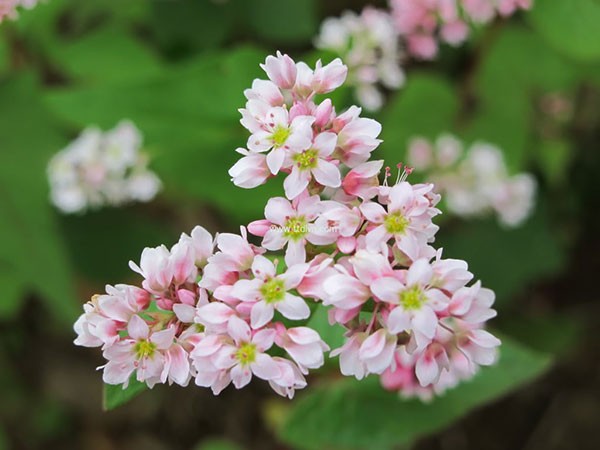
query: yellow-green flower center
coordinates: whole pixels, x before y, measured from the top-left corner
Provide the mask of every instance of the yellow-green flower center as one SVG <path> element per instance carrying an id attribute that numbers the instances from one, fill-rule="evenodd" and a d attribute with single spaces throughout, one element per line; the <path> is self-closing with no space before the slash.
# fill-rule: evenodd
<path id="1" fill-rule="evenodd" d="M 393 212 L 389 213 L 385 219 L 384 224 L 387 231 L 392 234 L 403 234 L 410 222 L 399 212 Z"/>
<path id="2" fill-rule="evenodd" d="M 293 160 L 301 170 L 306 170 L 313 169 L 317 167 L 318 157 L 318 151 L 314 149 L 309 149 L 301 153 L 294 155 Z"/>
<path id="3" fill-rule="evenodd" d="M 253 363 L 256 359 L 256 345 L 252 343 L 245 343 L 239 347 L 235 354 L 236 358 L 241 365 L 247 365 Z"/>
<path id="4" fill-rule="evenodd" d="M 288 219 L 284 226 L 284 236 L 294 241 L 296 241 L 304 237 L 308 231 L 306 221 L 304 216 L 299 216 Z"/>
<path id="5" fill-rule="evenodd" d="M 278 125 L 274 130 L 271 136 L 273 142 L 275 147 L 281 147 L 286 141 L 291 133 L 291 129 Z"/>
<path id="6" fill-rule="evenodd" d="M 135 345 L 134 349 L 137 359 L 148 358 L 152 358 L 155 352 L 156 348 L 156 344 L 153 343 L 147 340 L 143 339 L 138 341 Z"/>
<path id="7" fill-rule="evenodd" d="M 285 288 L 283 280 L 273 278 L 263 284 L 263 285 L 260 289 L 263 298 L 266 303 L 276 303 L 282 301 L 285 297 Z"/>
<path id="8" fill-rule="evenodd" d="M 402 307 L 406 310 L 419 310 L 427 300 L 423 292 L 418 286 L 415 286 L 410 288 L 403 291 L 400 295 L 400 303 Z"/>

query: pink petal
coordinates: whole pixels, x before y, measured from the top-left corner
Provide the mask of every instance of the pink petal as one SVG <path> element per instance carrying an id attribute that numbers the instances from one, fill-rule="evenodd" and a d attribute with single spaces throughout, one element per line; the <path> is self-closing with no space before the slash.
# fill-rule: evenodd
<path id="1" fill-rule="evenodd" d="M 307 170 L 301 170 L 296 166 L 294 166 L 291 173 L 288 175 L 284 181 L 284 187 L 285 193 L 287 198 L 292 199 L 298 197 L 301 193 L 305 191 L 309 183 L 310 179 L 310 172 Z"/>
<path id="2" fill-rule="evenodd" d="M 147 339 L 149 335 L 149 328 L 145 321 L 137 315 L 133 315 L 130 320 L 127 329 L 130 337 L 135 340 Z"/>
<path id="3" fill-rule="evenodd" d="M 236 316 L 232 316 L 229 320 L 227 329 L 229 334 L 238 344 L 241 342 L 250 342 L 251 338 L 251 331 L 249 325 L 243 320 Z"/>
<path id="4" fill-rule="evenodd" d="M 434 358 L 428 356 L 426 352 L 416 361 L 416 375 L 418 380 L 420 384 L 424 387 L 436 382 L 440 375 L 440 371 L 438 366 Z"/>
<path id="5" fill-rule="evenodd" d="M 271 173 L 275 175 L 280 171 L 285 159 L 286 154 L 284 149 L 280 148 L 276 148 L 268 153 L 266 159 L 267 165 Z"/>
<path id="6" fill-rule="evenodd" d="M 291 204 L 288 200 L 282 197 L 276 197 L 270 199 L 267 203 L 265 210 L 265 218 L 272 223 L 279 225 L 284 225 L 288 218 L 297 215 Z"/>
<path id="7" fill-rule="evenodd" d="M 371 290 L 376 297 L 385 302 L 393 304 L 398 304 L 400 292 L 405 288 L 401 282 L 395 278 L 386 276 L 375 280 L 371 286 Z"/>
<path id="8" fill-rule="evenodd" d="M 264 380 L 270 380 L 279 377 L 281 372 L 276 362 L 270 356 L 263 353 L 256 354 L 256 361 L 250 365 L 253 373 L 258 377 Z"/>
<path id="9" fill-rule="evenodd" d="M 252 372 L 249 366 L 242 366 L 240 363 L 231 369 L 231 378 L 234 385 L 237 389 L 240 389 L 247 385 L 251 381 L 252 377 Z"/>
<path id="10" fill-rule="evenodd" d="M 275 267 L 272 261 L 265 257 L 261 255 L 257 255 L 254 259 L 252 266 L 252 272 L 256 278 L 265 279 L 275 277 L 276 273 Z"/>
<path id="11" fill-rule="evenodd" d="M 301 298 L 292 294 L 286 293 L 284 300 L 276 304 L 276 307 L 281 314 L 285 317 L 292 320 L 299 320 L 308 318 L 310 315 L 310 309 L 304 300 Z"/>
<path id="12" fill-rule="evenodd" d="M 274 309 L 272 304 L 268 304 L 264 301 L 259 301 L 252 306 L 251 313 L 251 322 L 252 328 L 256 329 L 261 327 L 265 325 L 272 320 L 274 313 Z"/>
<path id="13" fill-rule="evenodd" d="M 340 172 L 337 166 L 330 162 L 328 162 L 322 159 L 319 159 L 316 168 L 312 169 L 312 173 L 314 176 L 317 182 L 324 186 L 335 188 L 339 187 L 341 184 L 341 177 Z"/>

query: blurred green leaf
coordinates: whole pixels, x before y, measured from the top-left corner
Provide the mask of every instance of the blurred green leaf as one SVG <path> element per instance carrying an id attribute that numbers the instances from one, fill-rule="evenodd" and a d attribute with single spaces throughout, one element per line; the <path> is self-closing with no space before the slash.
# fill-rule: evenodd
<path id="1" fill-rule="evenodd" d="M 20 277 L 18 272 L 11 266 L 3 262 L 0 265 L 0 291 L 2 292 L 2 296 L 0 299 L 0 320 L 10 319 L 14 318 L 20 307 L 24 299 L 26 285 Z"/>
<path id="2" fill-rule="evenodd" d="M 538 211 L 523 225 L 515 229 L 501 229 L 493 218 L 459 223 L 456 227 L 450 229 L 448 224 L 436 238 L 436 247 L 443 247 L 445 257 L 463 259 L 468 262 L 469 268 L 485 286 L 495 291 L 499 302 L 506 301 L 536 281 L 557 273 L 565 264 L 565 253 L 550 225 L 548 217 L 543 207 L 538 207 Z"/>
<path id="3" fill-rule="evenodd" d="M 594 60 L 600 58 L 600 3 L 596 0 L 570 0 L 566 1 L 548 0 L 537 0 L 532 10 L 527 16 L 535 29 L 555 48 L 574 58 L 581 60 Z"/>
<path id="4" fill-rule="evenodd" d="M 120 385 L 112 385 L 104 384 L 103 395 L 103 408 L 106 412 L 114 409 L 127 403 L 147 389 L 147 385 L 136 380 L 134 374 L 130 379 L 128 387 L 125 389 Z"/>
<path id="5" fill-rule="evenodd" d="M 549 365 L 550 361 L 548 357 L 527 349 L 504 337 L 499 363 L 495 367 L 485 368 L 471 381 L 464 383 L 428 404 L 415 400 L 400 400 L 396 394 L 381 389 L 378 378 L 373 377 L 360 381 L 346 379 L 314 389 L 296 402 L 280 434 L 284 441 L 302 450 L 318 450 L 326 448 L 385 450 L 409 443 L 419 437 L 443 428 L 475 408 L 498 398 L 539 376 Z"/>
<path id="6" fill-rule="evenodd" d="M 584 329 L 583 323 L 575 316 L 562 313 L 558 314 L 551 314 L 545 313 L 530 317 L 508 313 L 501 315 L 498 320 L 502 321 L 501 326 L 501 330 L 528 347 L 537 351 L 558 356 L 562 356 L 577 348 L 577 344 L 583 335 Z"/>
<path id="7" fill-rule="evenodd" d="M 21 77 L 0 86 L 0 116 L 5 118 L 0 124 L 0 208 L 0 234 L 4 237 L 0 252 L 0 260 L 10 263 L 20 279 L 27 283 L 27 288 L 35 290 L 50 302 L 50 309 L 60 321 L 70 322 L 77 310 L 70 267 L 48 198 L 48 189 L 46 177 L 46 164 L 51 155 L 65 144 L 53 125 L 53 121 L 39 101 L 39 93 L 32 77 Z"/>
<path id="8" fill-rule="evenodd" d="M 244 20 L 255 33 L 264 38 L 282 43 L 290 43 L 307 42 L 314 37 L 318 30 L 316 0 L 247 0 Z"/>
<path id="9" fill-rule="evenodd" d="M 380 154 L 377 150 L 373 158 L 385 158 L 387 163 L 391 165 L 400 161 L 404 158 L 409 139 L 417 135 L 435 139 L 440 133 L 452 130 L 455 116 L 458 110 L 458 99 L 452 86 L 442 78 L 431 74 L 415 72 L 409 77 L 406 87 L 397 93 L 392 99 L 382 118 L 382 135 L 383 142 Z"/>
<path id="10" fill-rule="evenodd" d="M 103 27 L 78 39 L 63 44 L 56 56 L 57 60 L 68 73 L 89 82 L 102 82 L 107 83 L 129 81 L 140 82 L 144 79 L 159 75 L 162 69 L 157 59 L 147 47 L 131 36 L 123 29 L 115 27 Z"/>
<path id="11" fill-rule="evenodd" d="M 503 150 L 507 164 L 511 170 L 515 172 L 523 169 L 531 151 L 533 136 L 534 100 L 543 93 L 569 89 L 575 85 L 579 75 L 576 68 L 549 47 L 537 36 L 529 30 L 517 26 L 505 27 L 487 51 L 475 78 L 475 88 L 478 100 L 472 119 L 465 131 L 465 137 L 470 141 L 483 140 L 497 145 Z M 531 55 L 535 55 L 535 64 L 531 64 Z"/>
<path id="12" fill-rule="evenodd" d="M 565 182 L 568 173 L 569 165 L 574 155 L 573 149 L 570 142 L 564 139 L 557 139 L 553 140 L 545 140 L 540 143 L 536 150 L 536 158 L 539 165 L 549 182 L 554 185 L 558 185 Z"/>
<path id="13" fill-rule="evenodd" d="M 175 243 L 181 231 L 171 232 L 162 224 L 151 216 L 145 216 L 136 210 L 123 208 L 105 208 L 99 211 L 88 212 L 84 215 L 72 215 L 63 217 L 60 222 L 67 247 L 74 265 L 80 273 L 84 274 L 88 279 L 96 281 L 103 287 L 106 283 L 124 282 L 129 278 L 138 276 L 131 272 L 128 266 L 128 260 L 138 261 L 142 251 L 145 247 L 152 247 L 164 244 Z"/>
<path id="14" fill-rule="evenodd" d="M 151 15 L 152 31 L 163 48 L 176 55 L 188 53 L 194 50 L 213 48 L 223 43 L 234 28 L 235 22 L 235 10 L 237 6 L 235 1 L 217 2 L 205 0 L 182 0 L 178 1 L 157 1 L 151 2 Z"/>

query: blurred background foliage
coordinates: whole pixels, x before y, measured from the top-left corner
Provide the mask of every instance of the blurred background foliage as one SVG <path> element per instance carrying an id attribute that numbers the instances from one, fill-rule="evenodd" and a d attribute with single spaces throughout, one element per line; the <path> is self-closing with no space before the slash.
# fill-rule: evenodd
<path id="1" fill-rule="evenodd" d="M 536 0 L 533 10 L 476 30 L 465 47 L 443 49 L 436 63 L 407 63 L 407 86 L 390 94 L 384 110 L 372 116 L 383 123 L 383 143 L 375 155 L 391 165 L 403 159 L 408 139 L 415 134 L 432 138 L 449 131 L 469 141 L 484 140 L 501 146 L 511 171 L 532 171 L 540 183 L 535 215 L 519 229 L 506 230 L 490 219 L 463 221 L 444 217 L 439 239 L 447 257 L 466 258 L 477 277 L 497 292 L 499 317 L 493 324 L 505 339 L 500 364 L 428 405 L 400 399 L 381 390 L 376 381 L 340 380 L 326 367 L 292 403 L 274 398 L 258 383 L 241 392 L 226 391 L 219 399 L 199 389 L 159 388 L 110 413 L 101 413 L 101 378 L 92 369 L 101 362 L 98 354 L 73 347 L 71 326 L 83 303 L 107 283 L 136 282 L 126 264 L 146 246 L 174 243 L 180 233 L 200 223 L 213 231 L 236 231 L 239 225 L 261 217 L 267 199 L 282 192 L 277 181 L 250 192 L 234 187 L 227 174 L 247 136 L 238 121 L 244 91 L 261 72 L 258 64 L 278 49 L 309 62 L 332 56 L 313 51 L 312 41 L 323 18 L 349 8 L 358 10 L 368 3 L 384 7 L 386 2 L 287 0 L 48 0 L 0 28 L 0 449 L 229 449 L 233 448 L 364 449 L 414 448 L 421 449 L 551 449 L 600 447 L 593 421 L 600 414 L 598 333 L 591 332 L 595 314 L 599 314 L 596 280 L 599 259 L 600 81 L 600 3 L 596 0 Z M 164 192 L 150 205 L 104 210 L 77 216 L 60 216 L 49 204 L 45 171 L 48 159 L 87 126 L 96 124 L 107 130 L 126 117 L 141 128 L 152 168 L 164 182 Z M 312 320 L 332 345 L 341 338 L 340 330 L 328 329 L 322 310 Z M 343 89 L 335 94 L 338 109 L 352 105 L 352 93 Z"/>

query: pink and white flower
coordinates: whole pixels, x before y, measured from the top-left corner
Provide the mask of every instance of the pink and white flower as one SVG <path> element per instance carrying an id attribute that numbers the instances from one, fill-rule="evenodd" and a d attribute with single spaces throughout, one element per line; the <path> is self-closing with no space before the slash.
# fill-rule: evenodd
<path id="1" fill-rule="evenodd" d="M 309 147 L 302 149 L 295 149 L 290 151 L 287 156 L 291 167 L 291 172 L 284 182 L 284 187 L 287 198 L 294 199 L 306 190 L 312 178 L 321 185 L 334 188 L 340 187 L 341 181 L 341 176 L 338 167 L 333 163 L 329 161 L 330 157 L 336 148 L 337 138 L 336 134 L 329 132 L 325 132 L 317 135 L 312 143 Z"/>
<path id="2" fill-rule="evenodd" d="M 404 282 L 395 277 L 383 277 L 374 281 L 371 287 L 372 291 L 381 301 L 386 302 L 394 306 L 387 319 L 387 328 L 392 333 L 409 332 L 419 350 L 433 340 L 439 322 L 436 312 L 444 310 L 447 306 L 449 299 L 441 290 L 431 287 L 431 282 L 433 278 L 433 269 L 427 260 L 421 259 L 416 261 L 407 269 Z"/>
<path id="3" fill-rule="evenodd" d="M 234 284 L 230 294 L 241 301 L 252 303 L 247 306 L 250 310 L 251 326 L 256 329 L 264 326 L 272 320 L 275 310 L 279 311 L 283 316 L 291 320 L 299 320 L 309 318 L 310 310 L 303 298 L 288 292 L 297 287 L 308 269 L 308 264 L 300 264 L 289 267 L 285 273 L 277 275 L 274 263 L 263 256 L 257 254 L 251 268 L 253 279 L 241 279 Z"/>

